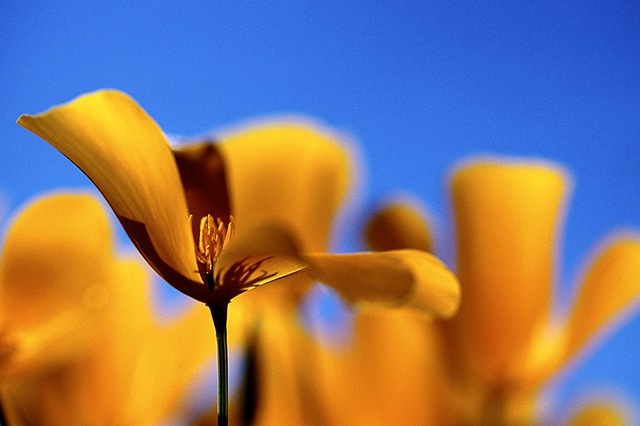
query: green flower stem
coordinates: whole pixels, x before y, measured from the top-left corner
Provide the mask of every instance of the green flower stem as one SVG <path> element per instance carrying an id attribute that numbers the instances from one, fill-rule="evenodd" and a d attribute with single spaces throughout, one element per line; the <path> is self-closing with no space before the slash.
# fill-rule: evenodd
<path id="1" fill-rule="evenodd" d="M 216 304 L 209 306 L 214 324 L 216 334 L 217 346 L 218 372 L 218 396 L 217 400 L 218 422 L 218 426 L 228 426 L 228 359 L 227 336 L 227 316 L 228 304 Z"/>

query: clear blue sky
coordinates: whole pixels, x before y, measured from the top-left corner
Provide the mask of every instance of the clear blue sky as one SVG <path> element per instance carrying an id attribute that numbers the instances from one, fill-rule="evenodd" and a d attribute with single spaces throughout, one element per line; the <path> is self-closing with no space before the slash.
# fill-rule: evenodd
<path id="1" fill-rule="evenodd" d="M 200 133 L 249 119 L 291 114 L 307 116 L 352 135 L 359 145 L 366 171 L 364 198 L 367 202 L 399 190 L 415 194 L 429 206 L 437 223 L 445 227 L 449 210 L 444 181 L 452 164 L 473 154 L 484 153 L 545 158 L 565 165 L 573 175 L 575 184 L 562 245 L 561 293 L 566 297 L 581 260 L 604 234 L 617 227 L 640 229 L 640 5 L 632 0 L 570 1 L 404 1 L 384 2 L 247 1 L 211 0 L 155 3 L 147 1 L 3 0 L 0 6 L 0 177 L 3 219 L 29 197 L 44 190 L 59 187 L 91 187 L 85 177 L 52 148 L 14 123 L 19 114 L 37 112 L 103 86 L 121 89 L 135 97 L 167 132 L 186 135 Z M 610 388 L 630 396 L 640 411 L 640 320 L 635 319 L 619 332 L 573 378 L 563 382 L 562 394 L 552 403 L 560 413 L 564 402 L 580 397 L 587 388 Z"/>

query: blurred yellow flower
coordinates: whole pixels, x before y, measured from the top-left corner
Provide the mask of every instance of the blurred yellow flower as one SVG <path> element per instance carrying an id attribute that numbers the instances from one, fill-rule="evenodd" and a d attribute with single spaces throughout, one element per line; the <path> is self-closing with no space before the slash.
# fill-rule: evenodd
<path id="1" fill-rule="evenodd" d="M 535 398 L 545 382 L 580 353 L 610 325 L 640 299 L 640 237 L 631 234 L 612 237 L 604 243 L 587 269 L 567 318 L 561 321 L 551 315 L 551 306 L 557 245 L 566 201 L 567 181 L 565 172 L 553 165 L 537 162 L 511 162 L 494 159 L 477 161 L 460 166 L 454 173 L 451 184 L 457 234 L 457 271 L 463 292 L 463 300 L 458 315 L 450 320 L 434 323 L 431 332 L 439 350 L 435 357 L 441 371 L 436 388 L 441 389 L 438 422 L 485 424 L 527 424 L 535 415 Z M 369 227 L 368 234 L 386 233 L 391 229 Z M 393 226 L 398 240 L 413 241 L 397 235 L 401 224 Z M 420 231 L 414 227 L 407 235 Z M 398 222 L 407 222 L 398 214 Z"/>
<path id="2" fill-rule="evenodd" d="M 148 268 L 134 259 L 116 257 L 113 252 L 112 230 L 102 207 L 93 196 L 86 194 L 57 193 L 38 198 L 19 212 L 9 227 L 0 262 L 0 400 L 10 425 L 156 425 L 178 408 L 183 395 L 214 351 L 214 343 L 193 347 L 189 342 L 208 340 L 210 317 L 193 306 L 174 320 L 158 319 L 151 309 Z"/>
<path id="3" fill-rule="evenodd" d="M 610 237 L 600 248 L 586 270 L 577 295 L 565 319 L 559 320 L 550 313 L 557 244 L 567 189 L 567 175 L 559 168 L 545 163 L 504 161 L 497 158 L 469 162 L 456 170 L 451 183 L 457 235 L 457 263 L 463 298 L 458 315 L 449 320 L 427 323 L 410 311 L 357 313 L 350 347 L 340 350 L 320 346 L 299 329 L 290 327 L 291 317 L 267 323 L 257 346 L 259 396 L 255 424 L 274 424 L 283 419 L 296 423 L 368 425 L 404 424 L 449 424 L 508 425 L 531 424 L 537 420 L 536 401 L 542 385 L 579 355 L 638 303 L 640 292 L 640 236 L 625 234 Z M 382 208 L 370 221 L 364 235 L 374 251 L 404 248 L 431 250 L 430 230 L 424 214 L 410 204 L 399 203 Z M 604 406 L 586 407 L 573 421 L 579 425 L 597 418 L 622 418 L 617 408 Z"/>
<path id="4" fill-rule="evenodd" d="M 610 426 L 624 426 L 630 424 L 629 417 L 623 412 L 621 408 L 613 404 L 604 403 L 600 402 L 587 404 L 575 413 L 570 420 L 569 426 L 597 426 L 601 425 Z"/>
<path id="5" fill-rule="evenodd" d="M 289 140 L 300 130 L 275 128 L 263 130 L 264 146 L 241 147 L 240 142 L 232 140 L 220 146 L 208 142 L 172 150 L 158 125 L 127 95 L 114 91 L 100 91 L 89 94 L 37 116 L 22 115 L 17 122 L 46 140 L 76 164 L 94 183 L 106 198 L 136 247 L 158 274 L 180 291 L 208 305 L 226 304 L 231 298 L 249 289 L 301 271 L 335 288 L 349 300 L 410 305 L 435 316 L 451 316 L 459 306 L 457 280 L 441 263 L 428 253 L 412 250 L 338 255 L 300 251 L 289 232 L 274 223 L 254 227 L 248 212 L 253 204 L 268 205 L 272 200 L 262 198 L 286 194 L 286 190 L 308 191 L 317 187 L 319 200 L 333 197 L 316 182 L 288 180 L 290 164 L 301 160 L 321 171 L 324 164 L 294 157 L 280 145 L 270 150 L 270 144 L 283 137 Z M 260 191 L 260 181 L 268 182 L 272 174 L 280 186 L 275 193 L 265 194 Z M 251 161 L 261 158 L 251 150 L 273 157 L 268 167 L 252 167 Z M 308 207 L 292 205 L 283 207 L 297 209 L 297 224 L 303 224 Z M 231 211 L 237 209 L 237 234 L 229 244 L 227 236 L 234 229 Z M 329 143 L 324 136 L 315 136 L 315 146 L 321 150 Z M 196 218 L 191 227 L 188 219 L 191 212 Z M 232 182 L 233 192 L 228 190 L 227 181 Z M 194 240 L 200 241 L 195 255 Z M 252 190 L 244 190 L 247 180 Z M 313 227 L 314 223 L 308 222 L 304 226 Z"/>

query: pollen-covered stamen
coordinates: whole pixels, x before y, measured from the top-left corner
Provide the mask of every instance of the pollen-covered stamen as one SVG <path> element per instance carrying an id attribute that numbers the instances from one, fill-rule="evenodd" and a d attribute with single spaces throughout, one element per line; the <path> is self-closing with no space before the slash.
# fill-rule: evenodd
<path id="1" fill-rule="evenodd" d="M 216 260 L 228 245 L 234 232 L 235 225 L 232 215 L 227 225 L 219 218 L 214 219 L 209 213 L 207 216 L 201 218 L 199 230 L 199 237 L 196 245 L 194 240 L 196 259 L 205 266 L 205 273 L 208 275 L 213 274 L 213 267 Z M 190 224 L 192 221 L 192 214 L 189 218 Z"/>

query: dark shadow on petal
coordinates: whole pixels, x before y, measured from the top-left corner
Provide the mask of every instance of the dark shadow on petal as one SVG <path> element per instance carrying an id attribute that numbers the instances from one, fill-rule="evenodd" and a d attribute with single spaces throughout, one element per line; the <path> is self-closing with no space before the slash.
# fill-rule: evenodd
<path id="1" fill-rule="evenodd" d="M 248 263 L 249 256 L 234 263 L 225 271 L 222 270 L 217 273 L 215 281 L 220 286 L 231 286 L 239 289 L 243 291 L 249 290 L 262 283 L 267 281 L 277 275 L 277 271 L 269 273 L 265 269 L 260 270 L 262 264 L 274 256 L 269 256 L 256 261 L 252 263 Z M 258 275 L 253 275 L 260 269 Z"/>
<path id="2" fill-rule="evenodd" d="M 222 267 L 215 272 L 215 287 L 213 291 L 213 296 L 209 303 L 226 303 L 239 294 L 257 287 L 288 276 L 305 269 L 305 265 L 301 264 L 297 259 L 280 256 L 261 256 L 247 256 L 238 261 L 234 262 L 227 267 Z"/>
<path id="3" fill-rule="evenodd" d="M 227 302 L 240 293 L 247 291 L 270 281 L 279 274 L 278 271 L 268 271 L 261 268 L 262 264 L 272 258 L 272 256 L 265 257 L 252 261 L 248 255 L 247 257 L 233 263 L 226 269 L 220 269 L 216 274 L 214 279 L 215 285 L 214 291 L 215 295 L 214 299 L 222 302 L 226 300 Z"/>
<path id="4" fill-rule="evenodd" d="M 200 142 L 191 144 L 173 151 L 183 185 L 189 212 L 194 216 L 193 232 L 196 241 L 199 233 L 198 225 L 201 218 L 209 214 L 214 218 L 220 218 L 224 223 L 228 223 L 231 213 L 231 209 L 223 158 L 214 142 Z"/>
<path id="5" fill-rule="evenodd" d="M 150 266 L 167 282 L 181 292 L 199 301 L 206 303 L 211 295 L 206 286 L 201 282 L 194 281 L 187 278 L 175 270 L 160 257 L 152 243 L 145 224 L 127 218 L 122 216 L 117 216 L 127 234 L 138 250 Z"/>

